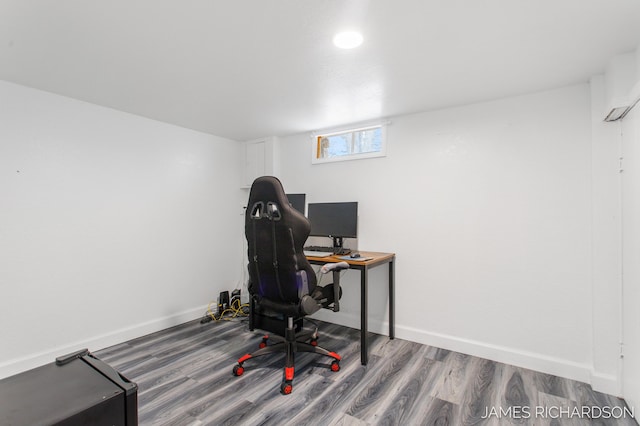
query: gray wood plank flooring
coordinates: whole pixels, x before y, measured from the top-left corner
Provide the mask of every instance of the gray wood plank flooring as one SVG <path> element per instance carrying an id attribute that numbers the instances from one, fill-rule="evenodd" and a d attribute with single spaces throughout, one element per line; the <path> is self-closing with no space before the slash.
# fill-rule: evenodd
<path id="1" fill-rule="evenodd" d="M 204 324 L 194 321 L 95 352 L 97 356 L 138 384 L 139 421 L 141 425 L 460 425 L 638 425 L 629 415 L 630 410 L 621 399 L 594 391 L 587 384 L 399 339 L 390 340 L 385 336 L 370 334 L 370 362 L 366 367 L 360 364 L 359 330 L 318 321 L 320 332 L 319 344 L 342 355 L 341 370 L 334 373 L 329 370 L 329 358 L 307 353 L 297 354 L 293 394 L 285 396 L 279 393 L 284 355 L 274 354 L 245 362 L 245 375 L 233 377 L 232 369 L 239 357 L 256 349 L 263 332 L 249 332 L 245 319 Z M 607 418 L 597 409 L 607 410 L 613 414 Z"/>

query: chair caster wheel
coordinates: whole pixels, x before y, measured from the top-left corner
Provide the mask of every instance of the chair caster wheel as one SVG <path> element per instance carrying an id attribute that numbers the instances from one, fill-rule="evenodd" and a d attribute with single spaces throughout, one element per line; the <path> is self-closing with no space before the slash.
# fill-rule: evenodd
<path id="1" fill-rule="evenodd" d="M 259 348 L 261 349 L 266 347 L 267 346 L 268 336 L 264 336 L 259 344 Z"/>
<path id="2" fill-rule="evenodd" d="M 336 372 L 338 372 L 340 370 L 340 366 L 338 361 L 335 360 L 331 363 L 330 367 L 331 371 Z"/>
<path id="3" fill-rule="evenodd" d="M 292 382 L 290 381 L 286 381 L 281 384 L 281 393 L 285 395 L 291 394 L 293 389 Z"/>
<path id="4" fill-rule="evenodd" d="M 236 376 L 241 376 L 244 372 L 244 370 L 243 366 L 239 365 L 235 365 L 233 369 L 233 375 Z"/>
<path id="5" fill-rule="evenodd" d="M 318 345 L 317 338 L 312 338 L 310 341 L 310 345 L 316 347 Z"/>

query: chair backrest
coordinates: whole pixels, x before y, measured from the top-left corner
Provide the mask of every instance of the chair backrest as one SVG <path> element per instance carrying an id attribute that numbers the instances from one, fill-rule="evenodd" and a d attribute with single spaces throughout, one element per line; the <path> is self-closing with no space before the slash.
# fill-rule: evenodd
<path id="1" fill-rule="evenodd" d="M 316 288 L 315 272 L 307 260 L 303 252 L 303 246 L 310 232 L 310 224 L 307 218 L 290 205 L 280 181 L 276 177 L 264 176 L 254 180 L 251 188 L 245 216 L 245 233 L 248 245 L 249 292 L 278 303 L 299 303 L 298 279 L 302 271 L 306 272 L 309 294 Z"/>

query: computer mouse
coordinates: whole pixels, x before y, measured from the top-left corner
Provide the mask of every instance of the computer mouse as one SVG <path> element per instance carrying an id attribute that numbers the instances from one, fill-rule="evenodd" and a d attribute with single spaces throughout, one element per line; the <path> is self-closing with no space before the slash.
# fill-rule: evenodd
<path id="1" fill-rule="evenodd" d="M 358 253 L 353 253 L 349 256 L 352 258 L 358 258 L 362 256 Z"/>

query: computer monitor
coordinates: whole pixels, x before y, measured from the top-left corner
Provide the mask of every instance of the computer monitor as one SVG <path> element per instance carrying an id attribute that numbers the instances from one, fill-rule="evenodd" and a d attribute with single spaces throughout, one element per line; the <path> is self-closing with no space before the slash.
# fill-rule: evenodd
<path id="1" fill-rule="evenodd" d="M 357 232 L 358 202 L 336 202 L 334 203 L 308 203 L 308 216 L 311 226 L 310 236 L 323 236 L 333 238 L 333 244 L 334 248 L 342 248 L 342 238 L 357 238 Z"/>
<path id="2" fill-rule="evenodd" d="M 286 194 L 287 197 L 292 207 L 304 215 L 305 215 L 306 194 Z"/>

